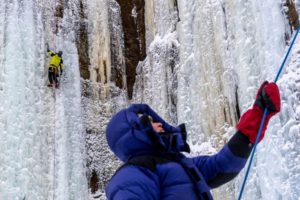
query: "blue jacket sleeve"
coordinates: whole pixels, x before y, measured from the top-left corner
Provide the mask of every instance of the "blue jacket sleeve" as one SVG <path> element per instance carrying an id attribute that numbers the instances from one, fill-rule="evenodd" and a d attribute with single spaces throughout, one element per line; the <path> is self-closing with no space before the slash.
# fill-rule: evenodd
<path id="1" fill-rule="evenodd" d="M 216 154 L 212 156 L 204 156 L 194 157 L 193 161 L 203 175 L 207 183 L 211 188 L 215 188 L 221 185 L 226 183 L 231 180 L 242 170 L 246 163 L 247 159 L 251 153 L 252 147 L 250 142 L 248 138 L 239 132 L 237 132 L 223 148 Z"/>
<path id="2" fill-rule="evenodd" d="M 128 165 L 121 168 L 112 178 L 105 190 L 106 194 L 108 200 L 160 200 L 160 194 L 159 181 L 157 176 L 152 172 L 148 169 L 132 165 Z"/>

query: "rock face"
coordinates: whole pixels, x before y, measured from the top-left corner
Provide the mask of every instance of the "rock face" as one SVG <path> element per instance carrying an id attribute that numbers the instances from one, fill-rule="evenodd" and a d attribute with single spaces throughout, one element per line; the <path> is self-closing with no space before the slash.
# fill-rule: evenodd
<path id="1" fill-rule="evenodd" d="M 86 131 L 87 169 L 87 177 L 89 181 L 89 186 L 92 193 L 99 192 L 103 192 L 106 184 L 120 164 L 116 158 L 110 151 L 107 145 L 105 135 L 105 127 L 112 114 L 127 105 L 120 105 L 120 102 L 127 103 L 127 97 L 131 98 L 135 81 L 136 69 L 138 63 L 146 57 L 145 46 L 144 1 L 132 0 L 128 1 L 124 0 L 108 0 L 106 1 L 90 2 L 86 7 L 82 4 L 83 9 L 77 34 L 78 36 L 77 45 L 80 63 L 80 70 L 82 79 L 81 84 L 82 99 L 84 114 L 84 120 Z M 87 21 L 86 17 L 83 13 L 87 13 Z M 105 199 L 103 193 L 101 198 Z M 85 20 L 89 25 L 86 26 Z M 102 10 L 98 9 L 101 6 Z"/>
<path id="2" fill-rule="evenodd" d="M 111 63 L 111 72 L 110 81 L 115 83 L 115 85 L 121 89 L 125 89 L 127 88 L 126 79 L 124 51 L 124 40 L 122 22 L 121 23 L 120 13 L 121 13 L 119 4 L 115 1 L 110 1 L 108 7 L 108 12 L 110 36 L 110 41 Z"/>
<path id="3" fill-rule="evenodd" d="M 105 84 L 112 82 L 118 87 L 122 89 L 127 89 L 129 98 L 132 99 L 133 87 L 135 82 L 136 68 L 139 62 L 144 60 L 146 56 L 145 25 L 145 4 L 144 0 L 116 0 L 118 1 L 111 0 L 102 5 L 107 10 L 102 13 L 92 10 L 93 15 L 87 13 L 92 11 L 83 0 L 80 0 L 78 5 L 79 7 L 79 16 L 78 23 L 75 25 L 77 30 L 76 35 L 76 45 L 78 50 L 81 78 L 88 79 Z M 63 3 L 58 3 L 56 10 L 56 16 L 62 18 L 63 12 Z M 102 20 L 105 19 L 106 23 Z"/>
<path id="4" fill-rule="evenodd" d="M 286 0 L 286 2 L 285 6 L 287 6 L 288 10 L 287 9 L 286 14 L 288 17 L 289 22 L 291 26 L 292 27 L 290 28 L 297 29 L 299 25 L 299 19 L 298 15 L 294 2 L 289 0 Z"/>
<path id="5" fill-rule="evenodd" d="M 135 81 L 136 71 L 137 64 L 141 61 L 145 59 L 146 54 L 145 47 L 145 31 L 144 14 L 145 10 L 144 7 L 145 3 L 144 0 L 117 0 L 121 8 L 121 16 L 124 33 L 125 51 L 124 49 L 125 57 L 126 71 L 127 81 L 128 95 L 130 99 L 132 98 L 133 86 Z"/>
<path id="6" fill-rule="evenodd" d="M 90 62 L 89 55 L 88 36 L 88 25 L 85 21 L 87 17 L 86 16 L 85 11 L 85 7 L 82 1 L 83 0 L 80 0 L 79 3 L 79 15 L 80 19 L 77 25 L 77 31 L 78 29 L 76 40 L 76 44 L 78 52 L 80 69 L 80 74 L 83 79 L 89 79 L 90 77 L 89 68 Z"/>
<path id="7" fill-rule="evenodd" d="M 54 15 L 56 19 L 55 25 L 55 29 L 54 33 L 57 34 L 59 29 L 59 22 L 58 24 L 59 19 L 62 19 L 64 15 L 64 4 L 62 0 L 58 0 L 60 1 L 57 1 L 55 7 L 55 11 Z"/>

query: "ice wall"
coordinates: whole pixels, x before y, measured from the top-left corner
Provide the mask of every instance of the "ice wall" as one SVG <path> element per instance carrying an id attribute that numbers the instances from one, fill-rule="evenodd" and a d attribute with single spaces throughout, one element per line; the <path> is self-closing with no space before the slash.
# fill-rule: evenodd
<path id="1" fill-rule="evenodd" d="M 90 195 L 90 199 L 105 199 L 104 189 L 106 184 L 120 164 L 120 163 L 109 149 L 106 140 L 105 133 L 106 125 L 113 114 L 128 105 L 127 85 L 126 80 L 124 49 L 124 35 L 121 20 L 121 14 L 120 7 L 115 0 L 96 1 L 88 0 L 86 13 L 88 13 L 87 19 L 88 25 L 89 52 L 91 63 L 90 68 L 91 80 L 82 80 L 82 86 L 81 90 L 83 94 L 81 98 L 82 106 L 84 112 L 83 121 L 86 134 L 87 164 L 87 173 Z"/>
<path id="2" fill-rule="evenodd" d="M 181 42 L 181 63 L 178 99 L 180 102 L 178 106 L 180 116 L 185 119 L 191 116 L 193 126 L 199 124 L 200 126 L 192 128 L 193 132 L 197 130 L 203 131 L 207 135 L 224 133 L 227 124 L 232 125 L 236 123 L 239 114 L 236 108 L 238 104 L 242 112 L 248 106 L 253 98 L 254 91 L 263 79 L 267 79 L 267 75 L 274 74 L 274 68 L 280 58 L 284 45 L 284 25 L 279 2 L 274 6 L 274 1 L 270 2 L 264 1 L 263 5 L 256 2 L 209 1 L 193 2 L 189 2 L 179 1 L 179 11 L 181 21 L 178 26 L 179 38 Z M 264 14 L 266 8 L 272 9 L 272 19 Z M 272 37 L 269 36 L 272 29 Z M 188 95 L 188 101 L 185 100 Z"/>
<path id="3" fill-rule="evenodd" d="M 283 7 L 284 1 L 231 1 L 227 0 L 219 1 L 212 0 L 198 1 L 147 1 L 145 19 L 146 25 L 147 57 L 137 68 L 137 80 L 135 86 L 135 101 L 148 103 L 170 122 L 177 123 L 186 122 L 194 150 L 201 153 L 213 152 L 207 145 L 207 141 L 217 149 L 234 133 L 234 127 L 242 113 L 252 105 L 257 88 L 265 80 L 273 81 L 280 66 L 286 44 L 290 37 L 290 29 Z M 278 127 L 282 127 L 288 119 L 284 113 L 269 123 L 275 128 L 269 128 L 267 142 L 261 144 L 258 156 L 246 194 L 245 199 L 274 199 L 280 199 L 287 195 L 287 199 L 294 199 L 298 192 L 291 192 L 291 183 L 297 182 L 297 151 L 292 141 L 286 145 L 280 139 L 283 130 L 278 131 Z M 214 192 L 216 199 L 233 199 L 237 196 L 243 174 L 236 181 Z M 290 137 L 295 138 L 298 133 L 297 122 L 297 103 L 295 93 L 291 100 L 295 105 L 291 107 L 290 103 L 285 104 L 285 110 L 293 110 L 295 119 L 288 126 L 291 130 Z M 294 153 L 290 155 L 284 155 L 282 149 L 291 149 Z M 287 91 L 295 91 L 296 83 L 285 87 L 291 88 Z M 270 185 L 271 180 L 279 185 L 275 188 Z M 285 188 L 283 195 L 279 192 L 278 188 Z M 172 115 L 174 108 L 177 109 L 177 116 Z M 272 152 L 272 158 L 268 158 L 267 152 Z M 292 168 L 293 174 L 288 174 L 288 168 Z M 274 168 L 275 163 L 279 163 L 278 168 Z M 286 161 L 291 158 L 296 161 Z M 275 148 L 273 144 L 278 144 Z M 268 174 L 267 179 L 264 174 Z M 291 71 L 296 72 L 295 68 Z"/>
<path id="4" fill-rule="evenodd" d="M 179 0 L 179 12 L 181 21 L 178 26 L 179 38 L 181 42 L 181 66 L 179 70 L 178 111 L 179 121 L 183 121 L 183 119 L 189 119 L 188 123 L 192 132 L 196 134 L 203 133 L 207 136 L 212 135 L 221 135 L 224 131 L 225 126 L 236 121 L 235 100 L 234 88 L 236 88 L 234 81 L 235 77 L 231 67 L 229 61 L 226 57 L 226 44 L 224 40 L 226 32 L 224 31 L 226 23 L 221 3 L 217 1 L 185 2 Z"/>
<path id="5" fill-rule="evenodd" d="M 176 109 L 176 104 L 177 98 L 176 94 L 177 84 L 177 78 L 175 75 L 175 71 L 179 61 L 178 57 L 179 51 L 179 43 L 177 38 L 176 25 L 178 18 L 177 8 L 173 1 L 146 1 L 145 8 L 146 12 L 145 15 L 146 31 L 147 57 L 144 61 L 139 63 L 136 72 L 137 73 L 135 86 L 133 102 L 140 102 L 147 103 L 153 107 L 162 116 L 167 120 L 174 123 L 177 122 Z M 152 27 L 147 27 L 147 25 L 152 25 Z"/>
<path id="6" fill-rule="evenodd" d="M 90 23 L 89 28 L 92 32 L 89 37 L 91 64 L 91 80 L 97 82 L 106 83 L 110 76 L 110 65 L 111 67 L 110 58 L 110 42 L 108 18 L 108 9 L 106 1 L 87 1 L 88 9 L 88 18 Z"/>
<path id="7" fill-rule="evenodd" d="M 75 42 L 76 42 L 76 23 L 79 17 L 79 2 L 70 1 L 64 3 L 64 10 L 63 17 L 58 25 L 60 29 L 57 34 L 56 40 L 58 41 L 57 46 L 57 50 L 63 50 L 64 56 L 65 73 L 61 78 L 61 84 L 60 89 L 55 91 L 55 131 L 54 140 L 56 145 L 54 148 L 55 152 L 54 157 L 55 168 L 54 181 L 54 191 L 55 199 L 88 199 L 88 187 L 86 175 L 86 161 L 85 140 L 84 136 L 85 130 L 83 124 L 83 116 L 81 98 L 81 88 L 78 53 Z"/>
<path id="8" fill-rule="evenodd" d="M 56 19 L 53 14 L 57 5 L 52 2 L 33 1 L 7 1 L 1 4 L 0 13 L 1 17 L 0 32 L 1 43 L 0 52 L 1 61 L 0 70 L 0 83 L 1 87 L 0 96 L 0 131 L 1 137 L 0 146 L 1 168 L 0 183 L 0 200 L 21 199 L 88 199 L 88 191 L 85 173 L 85 156 L 83 132 L 81 119 L 80 82 L 78 59 L 75 43 L 74 21 L 78 12 L 78 2 L 67 2 L 62 19 Z M 52 51 L 62 50 L 66 68 L 65 74 L 61 79 L 61 86 L 58 91 L 47 87 L 47 75 L 48 61 L 45 45 L 47 41 Z"/>
<path id="9" fill-rule="evenodd" d="M 54 114 L 51 111 L 53 100 L 51 92 L 47 91 L 45 87 L 44 55 L 43 54 L 44 46 L 42 40 L 43 33 L 41 9 L 35 2 L 31 1 L 24 2 L 14 1 L 1 3 L 0 10 L 1 19 L 0 30 L 1 45 L 0 78 L 0 135 L 1 139 L 0 144 L 0 153 L 1 161 L 0 168 L 1 172 L 0 177 L 0 198 L 5 200 L 12 199 L 23 199 L 24 196 L 34 199 L 46 199 L 48 194 L 48 189 L 50 184 L 48 179 L 49 168 L 49 159 L 48 154 L 49 146 L 47 137 L 52 131 L 52 126 L 50 123 L 49 115 Z"/>
<path id="10" fill-rule="evenodd" d="M 177 4 L 177 0 L 170 0 L 162 1 L 148 0 L 150 1 L 145 1 L 145 15 L 146 37 L 146 41 L 147 49 L 151 43 L 154 39 L 156 34 L 162 36 L 175 30 L 176 23 L 178 19 Z"/>
<path id="11" fill-rule="evenodd" d="M 257 163 L 254 169 L 253 176 L 246 192 L 248 199 L 258 198 L 261 199 L 298 199 L 300 192 L 299 187 L 296 186 L 299 181 L 300 170 L 299 165 L 300 161 L 299 156 L 299 123 L 299 93 L 299 63 L 300 59 L 299 54 L 300 43 L 298 38 L 292 54 L 278 83 L 281 94 L 281 111 L 278 117 L 272 120 L 268 128 L 266 139 L 259 147 L 257 157 Z M 259 184 L 259 187 L 253 187 L 258 184 Z"/>

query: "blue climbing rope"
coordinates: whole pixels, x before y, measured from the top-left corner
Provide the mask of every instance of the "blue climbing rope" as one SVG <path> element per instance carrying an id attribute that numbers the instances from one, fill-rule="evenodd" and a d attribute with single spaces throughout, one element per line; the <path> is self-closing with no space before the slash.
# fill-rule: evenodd
<path id="1" fill-rule="evenodd" d="M 246 172 L 241 189 L 239 195 L 238 200 L 241 200 L 242 196 L 249 173 L 253 160 L 257 145 L 262 131 L 263 125 L 265 121 L 268 110 L 266 107 L 264 110 L 264 112 L 260 125 L 253 149 L 251 153 L 249 163 Z M 287 59 L 294 44 L 300 29 L 300 25 L 297 29 L 295 36 L 294 36 L 289 48 L 285 56 L 280 68 L 274 81 L 276 83 L 285 65 L 285 63 Z"/>
<path id="2" fill-rule="evenodd" d="M 285 65 L 285 63 L 293 46 L 297 37 L 297 36 L 299 32 L 300 27 L 300 25 L 297 29 L 296 33 L 293 39 L 287 52 L 280 68 L 274 81 L 276 83 Z"/>

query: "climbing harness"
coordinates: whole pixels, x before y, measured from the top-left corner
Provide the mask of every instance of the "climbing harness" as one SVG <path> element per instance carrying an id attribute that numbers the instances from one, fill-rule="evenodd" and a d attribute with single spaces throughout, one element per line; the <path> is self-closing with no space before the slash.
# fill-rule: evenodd
<path id="1" fill-rule="evenodd" d="M 239 195 L 238 200 L 241 200 L 243 192 L 249 173 L 253 160 L 257 145 L 261 134 L 262 130 L 266 117 L 268 110 L 266 107 L 264 110 L 264 112 L 260 125 L 253 149 L 251 153 L 249 163 L 246 172 L 241 189 Z M 285 63 L 287 59 L 294 44 L 300 29 L 300 27 L 299 25 L 288 50 L 285 56 L 280 68 L 274 81 L 276 83 L 285 65 Z"/>

